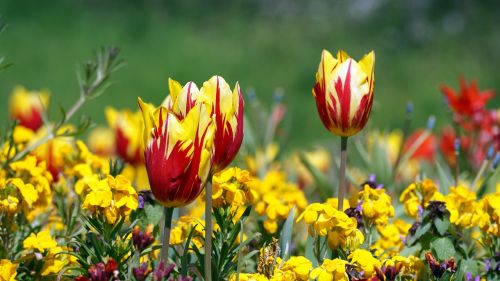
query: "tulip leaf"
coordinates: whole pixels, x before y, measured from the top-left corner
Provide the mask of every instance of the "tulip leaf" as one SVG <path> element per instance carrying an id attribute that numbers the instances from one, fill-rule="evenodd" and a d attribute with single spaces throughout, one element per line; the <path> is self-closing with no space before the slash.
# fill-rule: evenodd
<path id="1" fill-rule="evenodd" d="M 295 213 L 295 207 L 293 207 L 288 216 L 282 228 L 280 237 L 281 257 L 284 260 L 288 260 L 291 250 L 290 250 L 292 239 L 292 234 L 294 221 Z"/>

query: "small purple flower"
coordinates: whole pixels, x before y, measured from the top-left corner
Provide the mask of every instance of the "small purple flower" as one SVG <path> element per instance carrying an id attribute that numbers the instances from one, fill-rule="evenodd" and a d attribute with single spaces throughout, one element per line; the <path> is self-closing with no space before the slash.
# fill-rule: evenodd
<path id="1" fill-rule="evenodd" d="M 138 200 L 138 209 L 142 209 L 144 208 L 144 204 L 145 202 L 144 197 L 140 194 L 139 193 Z"/>
<path id="2" fill-rule="evenodd" d="M 421 220 L 422 219 L 423 211 L 424 211 L 422 207 L 420 205 L 416 208 L 418 208 L 417 215 L 418 220 Z"/>
<path id="3" fill-rule="evenodd" d="M 487 272 L 491 269 L 492 265 L 490 260 L 488 259 L 484 259 L 484 263 L 485 263 L 484 267 L 486 272 Z"/>
<path id="4" fill-rule="evenodd" d="M 363 200 L 360 200 L 357 205 L 356 207 L 356 211 L 360 213 L 362 213 L 362 206 Z"/>

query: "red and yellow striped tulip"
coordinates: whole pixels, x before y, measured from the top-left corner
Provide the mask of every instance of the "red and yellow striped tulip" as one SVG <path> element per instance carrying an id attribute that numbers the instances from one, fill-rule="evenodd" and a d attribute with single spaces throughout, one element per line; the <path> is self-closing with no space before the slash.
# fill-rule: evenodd
<path id="1" fill-rule="evenodd" d="M 109 126 L 114 131 L 115 149 L 116 153 L 124 160 L 129 163 L 134 164 L 142 163 L 142 140 L 141 136 L 142 126 L 142 115 L 140 111 L 133 112 L 129 110 L 123 110 L 119 111 L 111 107 L 107 107 L 105 110 L 106 118 Z"/>
<path id="2" fill-rule="evenodd" d="M 48 92 L 44 91 L 36 92 L 38 91 L 29 91 L 21 86 L 14 87 L 14 89 L 9 101 L 9 109 L 11 118 L 18 120 L 19 124 L 34 131 L 38 130 L 42 125 L 43 122 L 42 117 L 42 113 L 48 105 L 49 97 Z"/>
<path id="3" fill-rule="evenodd" d="M 243 98 L 238 82 L 232 91 L 230 87 L 222 77 L 218 76 L 214 76 L 204 83 L 200 91 L 202 96 L 206 97 L 210 103 L 212 115 L 214 117 L 216 130 L 215 131 L 214 141 L 213 164 L 212 171 L 215 173 L 224 169 L 232 162 L 240 148 L 243 138 L 243 132 L 244 120 L 243 122 L 244 104 Z"/>
<path id="4" fill-rule="evenodd" d="M 138 102 L 143 115 L 144 123 L 144 142 L 145 146 L 144 155 L 150 185 L 154 196 L 161 204 L 168 208 L 184 206 L 193 201 L 201 192 L 208 177 L 211 167 L 211 155 L 213 143 L 214 126 L 209 110 L 204 103 L 195 102 L 181 109 L 182 114 L 178 115 L 164 106 L 157 108 L 145 103 L 139 97 Z M 181 91 L 173 93 L 170 101 L 176 101 L 176 94 L 187 95 L 178 100 L 190 100 L 191 89 L 192 83 L 188 83 Z"/>
<path id="5" fill-rule="evenodd" d="M 316 101 L 317 108 L 321 119 L 326 128 L 331 132 L 342 137 L 348 137 L 356 134 L 366 125 L 371 109 L 373 101 L 375 53 L 372 51 L 366 55 L 358 62 L 349 57 L 345 52 L 341 51 L 337 52 L 337 58 L 334 58 L 330 52 L 323 50 L 321 60 L 316 77 L 316 83 L 313 90 L 313 95 Z"/>

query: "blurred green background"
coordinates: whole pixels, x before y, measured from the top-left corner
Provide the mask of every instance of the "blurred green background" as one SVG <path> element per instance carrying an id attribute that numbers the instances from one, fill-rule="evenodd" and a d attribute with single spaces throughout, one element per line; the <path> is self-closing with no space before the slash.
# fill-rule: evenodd
<path id="1" fill-rule="evenodd" d="M 136 97 L 141 96 L 148 101 L 159 103 L 167 93 L 167 78 L 172 77 L 182 82 L 193 80 L 199 85 L 214 74 L 222 75 L 232 85 L 239 80 L 245 92 L 252 87 L 263 103 L 269 103 L 277 86 L 284 89 L 290 127 L 290 143 L 295 146 L 330 137 L 319 120 L 311 92 L 322 48 L 334 53 L 341 48 L 357 59 L 372 49 L 376 51 L 376 74 L 375 103 L 370 126 L 386 129 L 401 126 L 407 101 L 414 102 L 416 120 L 415 125 L 425 126 L 426 118 L 431 114 L 437 115 L 439 123 L 448 122 L 448 116 L 439 87 L 442 82 L 458 88 L 458 76 L 463 75 L 468 79 L 477 78 L 481 89 L 500 89 L 500 5 L 498 1 L 450 0 L 416 0 L 400 1 L 378 0 L 348 0 L 325 1 L 318 0 L 198 1 L 161 1 L 157 0 L 129 1 L 67 0 L 46 1 L 2 0 L 0 4 L 0 13 L 7 23 L 7 28 L 0 36 L 0 54 L 15 65 L 0 73 L 0 100 L 4 110 L 0 117 L 3 124 L 7 118 L 7 103 L 9 94 L 15 85 L 23 85 L 30 89 L 50 89 L 52 110 L 59 104 L 69 106 L 78 96 L 75 71 L 79 63 L 92 56 L 92 51 L 103 45 L 113 44 L 121 47 L 126 66 L 112 76 L 114 84 L 102 97 L 87 104 L 81 112 L 91 116 L 95 122 L 104 122 L 103 108 L 108 104 L 118 108 L 136 108 Z M 500 106 L 498 95 L 490 106 Z"/>

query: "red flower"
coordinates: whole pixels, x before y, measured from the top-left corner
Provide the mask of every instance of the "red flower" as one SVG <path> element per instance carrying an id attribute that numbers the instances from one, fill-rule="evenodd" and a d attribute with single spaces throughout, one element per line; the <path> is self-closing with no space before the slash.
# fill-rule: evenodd
<path id="1" fill-rule="evenodd" d="M 471 117 L 477 112 L 483 110 L 488 100 L 494 96 L 494 91 L 488 90 L 481 92 L 479 91 L 476 80 L 473 80 L 468 86 L 463 76 L 460 79 L 460 91 L 458 94 L 451 88 L 445 85 L 441 85 L 441 90 L 446 97 L 450 106 L 454 111 L 455 113 Z"/>

